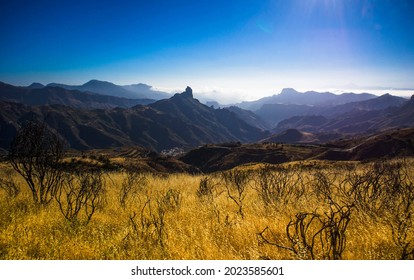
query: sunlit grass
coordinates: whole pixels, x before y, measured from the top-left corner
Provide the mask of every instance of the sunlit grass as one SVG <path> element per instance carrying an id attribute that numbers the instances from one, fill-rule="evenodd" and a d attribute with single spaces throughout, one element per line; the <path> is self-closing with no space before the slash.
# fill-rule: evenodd
<path id="1" fill-rule="evenodd" d="M 287 246 L 286 227 L 298 212 L 329 211 L 326 202 L 317 197 L 311 183 L 313 173 L 322 169 L 327 170 L 336 168 L 341 165 L 317 162 L 308 162 L 303 172 L 306 193 L 297 199 L 284 203 L 266 205 L 260 197 L 254 171 L 264 167 L 260 165 L 243 166 L 241 170 L 253 172 L 248 181 L 243 202 L 243 216 L 238 213 L 238 206 L 229 198 L 222 180 L 218 174 L 209 175 L 215 184 L 214 192 L 210 198 L 197 196 L 197 191 L 203 176 L 186 174 L 160 175 L 147 174 L 135 195 L 128 197 L 125 205 L 121 205 L 119 199 L 121 186 L 127 175 L 122 171 L 107 173 L 104 178 L 106 186 L 105 199 L 88 224 L 73 225 L 65 219 L 55 201 L 44 207 L 35 206 L 23 180 L 13 173 L 13 179 L 22 191 L 16 198 L 7 197 L 5 190 L 0 190 L 0 259 L 294 259 L 299 257 L 289 251 L 262 242 L 257 234 L 267 227 L 273 232 L 272 241 Z M 399 259 L 401 251 L 393 240 L 392 230 L 385 218 L 371 218 L 361 211 L 353 210 L 346 234 L 346 247 L 342 255 L 342 259 Z M 152 226 L 147 229 L 141 228 L 142 217 L 158 219 L 158 204 L 166 195 L 169 190 L 173 190 L 180 194 L 178 205 L 164 209 L 162 235 L 157 235 Z M 408 240 L 414 240 L 412 227 L 408 233 Z M 2 174 L 10 167 L 2 163 Z M 289 167 L 301 166 L 301 163 L 293 163 Z M 134 228 L 132 221 L 136 222 L 138 229 Z M 408 167 L 413 171 L 411 160 Z"/>

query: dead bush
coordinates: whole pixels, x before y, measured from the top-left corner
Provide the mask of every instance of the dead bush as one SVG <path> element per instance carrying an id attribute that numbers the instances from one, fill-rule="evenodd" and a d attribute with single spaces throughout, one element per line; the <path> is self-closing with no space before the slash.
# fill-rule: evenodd
<path id="1" fill-rule="evenodd" d="M 18 132 L 11 144 L 9 152 L 9 159 L 12 166 L 25 180 L 32 194 L 34 202 L 39 205 L 46 205 L 54 198 L 61 182 L 63 172 L 59 165 L 64 153 L 64 147 L 63 143 L 56 133 L 47 127 L 44 123 L 36 122 L 26 122 Z"/>
<path id="2" fill-rule="evenodd" d="M 88 224 L 95 212 L 102 203 L 104 191 L 105 191 L 105 183 L 103 177 L 103 173 L 95 171 L 93 172 L 78 172 L 67 174 L 60 187 L 56 196 L 56 200 L 59 206 L 59 208 L 64 217 L 73 225 L 84 224 Z"/>
<path id="3" fill-rule="evenodd" d="M 214 200 L 214 198 L 220 195 L 223 191 L 219 189 L 220 182 L 213 176 L 204 176 L 200 181 L 199 186 L 196 193 L 199 199 L 203 201 L 206 201 L 210 203 Z"/>
<path id="4" fill-rule="evenodd" d="M 145 175 L 134 170 L 128 169 L 126 172 L 126 176 L 122 182 L 119 194 L 119 200 L 121 207 L 125 207 L 128 200 L 132 197 L 136 196 L 140 190 L 142 190 L 146 183 L 146 179 Z"/>
<path id="5" fill-rule="evenodd" d="M 9 170 L 5 170 L 0 178 L 0 189 L 4 190 L 5 191 L 8 198 L 16 198 L 19 193 L 20 193 L 20 189 L 18 185 L 16 183 L 13 178 L 12 172 Z"/>
<path id="6" fill-rule="evenodd" d="M 261 243 L 272 245 L 282 249 L 288 250 L 294 254 L 298 259 L 330 259 L 337 260 L 342 258 L 342 254 L 346 245 L 346 230 L 349 223 L 352 207 L 342 206 L 335 204 L 331 204 L 328 212 L 319 213 L 315 210 L 314 212 L 300 212 L 290 221 L 286 227 L 287 244 L 281 244 L 274 233 L 267 226 L 262 232 L 258 233 L 259 241 Z"/>
<path id="7" fill-rule="evenodd" d="M 267 205 L 286 205 L 291 202 L 296 201 L 305 193 L 305 187 L 304 187 L 302 174 L 298 168 L 292 168 L 288 169 L 284 168 L 275 168 L 269 165 L 267 165 L 259 170 L 256 175 L 256 190 L 263 201 Z"/>
<path id="8" fill-rule="evenodd" d="M 404 161 L 398 163 L 392 168 L 388 168 L 386 175 L 389 183 L 387 190 L 388 201 L 386 209 L 383 216 L 391 228 L 392 232 L 392 238 L 394 242 L 398 247 L 400 251 L 400 259 L 414 259 L 414 225 L 413 221 L 414 217 L 414 178 L 408 164 Z"/>
<path id="9" fill-rule="evenodd" d="M 147 198 L 143 204 L 138 214 L 135 212 L 130 216 L 129 220 L 132 227 L 132 232 L 141 242 L 149 247 L 158 246 L 164 251 L 167 237 L 166 224 L 166 217 L 168 212 L 178 210 L 181 204 L 181 193 L 177 190 L 169 189 L 164 195 L 158 195 L 155 199 Z"/>
<path id="10" fill-rule="evenodd" d="M 248 181 L 250 180 L 250 174 L 245 171 L 235 169 L 221 173 L 227 193 L 228 198 L 229 198 L 237 205 L 238 209 L 237 213 L 244 219 L 243 202 L 244 198 L 245 199 Z"/>

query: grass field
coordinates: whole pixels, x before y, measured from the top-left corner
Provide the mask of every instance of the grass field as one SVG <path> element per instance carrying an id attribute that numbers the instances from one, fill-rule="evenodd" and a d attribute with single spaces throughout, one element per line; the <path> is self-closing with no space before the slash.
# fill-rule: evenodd
<path id="1" fill-rule="evenodd" d="M 414 160 L 408 159 L 377 163 L 335 162 L 299 162 L 276 166 L 266 165 L 254 165 L 244 166 L 228 171 L 205 175 L 171 174 L 142 174 L 124 170 L 101 173 L 92 184 L 102 184 L 93 204 L 82 205 L 75 215 L 63 215 L 70 205 L 70 197 L 63 195 L 44 206 L 36 205 L 24 180 L 6 162 L 0 166 L 1 185 L 0 196 L 0 259 L 222 259 L 414 259 Z M 72 180 L 71 190 L 75 192 L 82 179 Z"/>

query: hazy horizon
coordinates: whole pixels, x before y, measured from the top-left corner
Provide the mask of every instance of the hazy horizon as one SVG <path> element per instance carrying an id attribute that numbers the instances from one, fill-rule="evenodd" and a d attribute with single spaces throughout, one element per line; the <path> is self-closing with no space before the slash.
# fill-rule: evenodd
<path id="1" fill-rule="evenodd" d="M 208 98 L 227 103 L 231 100 L 253 100 L 276 94 L 283 88 L 290 87 L 300 91 L 311 90 L 325 91 L 331 89 L 338 91 L 350 91 L 348 85 L 358 85 L 361 91 L 370 92 L 370 88 L 414 88 L 414 28 L 412 21 L 414 2 L 405 0 L 387 1 L 358 0 L 352 1 L 333 0 L 285 1 L 272 0 L 260 1 L 195 1 L 176 0 L 166 1 L 14 1 L 2 4 L 0 15 L 2 42 L 0 46 L 0 80 L 14 85 L 28 85 L 33 82 L 47 83 L 82 84 L 91 79 L 105 80 L 120 85 L 139 83 L 146 83 L 157 89 L 173 92 L 180 92 L 188 85 Z M 387 90 L 391 94 L 407 96 L 413 95 L 412 91 L 393 91 Z"/>
<path id="2" fill-rule="evenodd" d="M 253 93 L 252 95 L 244 94 L 240 94 L 239 92 L 229 93 L 224 93 L 215 89 L 209 91 L 202 88 L 195 88 L 189 84 L 188 84 L 193 90 L 194 98 L 196 98 L 203 102 L 215 101 L 222 105 L 231 105 L 242 102 L 256 101 L 262 98 L 280 94 L 284 88 L 276 89 L 271 92 L 262 94 Z M 343 93 L 353 93 L 357 94 L 366 93 L 373 94 L 379 96 L 386 94 L 408 98 L 414 95 L 414 89 L 400 88 L 362 87 L 358 87 L 358 85 L 349 85 L 341 88 L 325 87 L 327 88 L 301 88 L 285 87 L 288 88 L 292 88 L 297 91 L 303 93 L 309 91 L 324 92 L 328 92 L 339 95 Z M 185 88 L 161 88 L 147 84 L 152 90 L 165 92 L 171 94 L 184 92 Z M 11 84 L 14 86 L 19 86 L 26 87 L 38 82 L 35 81 L 28 84 L 20 84 L 22 85 Z M 78 84 L 65 84 L 69 86 L 80 86 L 90 81 L 86 81 Z M 63 84 L 58 82 L 45 82 L 47 83 L 41 83 L 44 87 L 52 83 Z M 117 85 L 120 86 L 129 86 L 135 84 L 139 84 L 139 82 L 134 82 L 136 83 Z M 101 81 L 104 82 L 108 82 L 113 83 L 110 81 Z M 1 83 L 6 81 L 0 81 Z"/>

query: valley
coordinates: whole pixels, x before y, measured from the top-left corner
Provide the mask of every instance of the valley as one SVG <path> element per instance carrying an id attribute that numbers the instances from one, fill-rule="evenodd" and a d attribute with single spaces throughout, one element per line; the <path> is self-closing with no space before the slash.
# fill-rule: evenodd
<path id="1" fill-rule="evenodd" d="M 241 103 L 237 106 L 222 106 L 218 108 L 206 106 L 195 98 L 191 88 L 165 99 L 155 100 L 150 98 L 166 96 L 156 91 L 150 96 L 151 87 L 141 84 L 121 87 L 111 83 L 93 80 L 81 86 L 70 86 L 53 83 L 47 86 L 32 85 L 26 88 L 4 84 L 0 85 L 0 132 L 0 149 L 7 150 L 14 134 L 25 121 L 32 120 L 44 122 L 53 129 L 66 141 L 68 148 L 77 150 L 100 149 L 127 146 L 140 146 L 157 152 L 175 148 L 187 150 L 207 144 L 217 144 L 229 142 L 254 143 L 264 142 L 314 144 L 323 144 L 345 138 L 368 136 L 402 128 L 414 127 L 414 98 L 407 99 L 386 94 L 378 97 L 371 94 L 355 94 L 351 93 L 338 95 L 330 93 L 307 92 L 301 93 L 291 89 L 285 89 L 280 94 L 248 103 Z M 128 99 L 125 92 L 132 94 L 131 88 L 135 90 L 141 89 L 143 93 L 135 92 L 135 96 L 148 99 Z M 112 91 L 112 95 L 105 95 Z"/>

